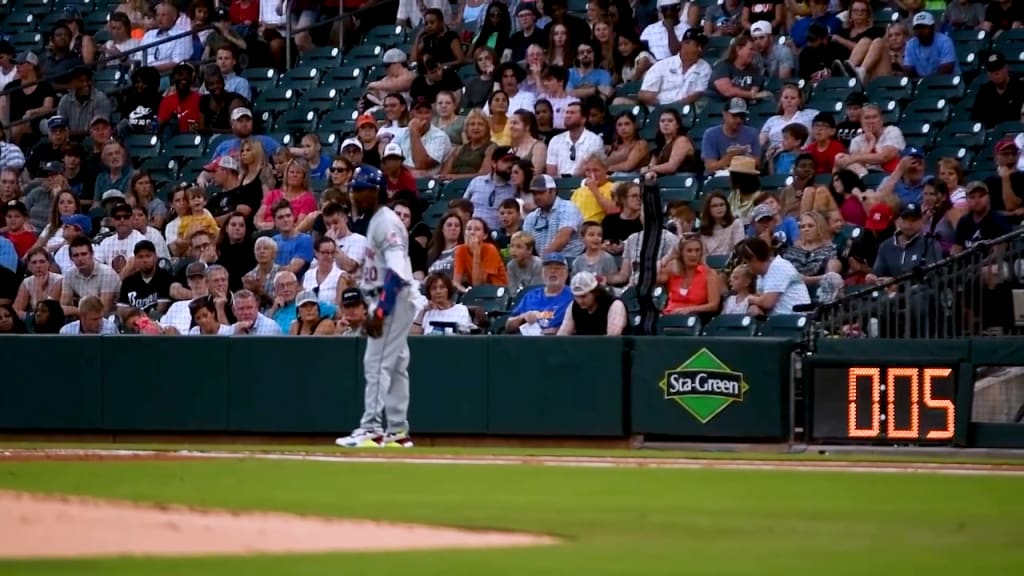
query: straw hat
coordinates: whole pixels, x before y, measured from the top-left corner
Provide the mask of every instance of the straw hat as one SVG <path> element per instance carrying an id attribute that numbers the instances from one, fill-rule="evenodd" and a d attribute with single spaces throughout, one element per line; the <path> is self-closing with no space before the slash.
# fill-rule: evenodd
<path id="1" fill-rule="evenodd" d="M 760 172 L 757 167 L 755 158 L 748 156 L 734 156 L 731 160 L 728 170 L 731 173 L 737 173 L 755 175 L 760 175 Z"/>

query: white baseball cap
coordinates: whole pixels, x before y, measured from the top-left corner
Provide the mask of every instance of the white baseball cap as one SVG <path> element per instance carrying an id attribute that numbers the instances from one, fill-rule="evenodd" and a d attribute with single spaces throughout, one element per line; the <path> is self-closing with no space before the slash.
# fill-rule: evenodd
<path id="1" fill-rule="evenodd" d="M 663 7 L 674 6 L 681 4 L 681 0 L 657 0 L 657 6 L 659 9 Z"/>
<path id="2" fill-rule="evenodd" d="M 383 63 L 386 64 L 403 63 L 407 62 L 407 56 L 404 51 L 398 48 L 391 48 L 384 53 L 382 59 Z"/>
<path id="3" fill-rule="evenodd" d="M 344 140 L 341 146 L 341 150 L 343 150 L 349 146 L 354 146 L 360 149 L 364 149 L 361 143 L 358 139 L 354 138 L 349 138 Z"/>
<path id="4" fill-rule="evenodd" d="M 577 273 L 573 278 L 570 285 L 571 291 L 574 296 L 581 296 L 591 292 L 597 288 L 599 283 L 596 277 L 593 273 L 586 271 Z"/>
<path id="5" fill-rule="evenodd" d="M 553 178 L 549 175 L 545 174 L 534 176 L 530 186 L 530 190 L 552 190 L 556 188 L 556 184 Z"/>
<path id="6" fill-rule="evenodd" d="M 236 121 L 243 117 L 248 117 L 252 119 L 253 115 L 250 109 L 243 107 L 238 107 L 233 110 L 230 117 L 232 121 Z"/>
<path id="7" fill-rule="evenodd" d="M 923 26 L 935 26 L 935 21 L 934 17 L 931 13 L 926 11 L 922 11 L 914 15 L 912 22 L 912 27 Z"/>
<path id="8" fill-rule="evenodd" d="M 217 168 L 221 169 L 232 170 L 236 172 L 240 172 L 240 164 L 238 160 L 234 157 L 229 155 L 219 157 L 217 164 Z"/>
<path id="9" fill-rule="evenodd" d="M 764 21 L 759 21 L 753 24 L 752 24 L 750 29 L 751 37 L 770 36 L 772 33 L 772 26 L 770 22 Z"/>
<path id="10" fill-rule="evenodd" d="M 394 156 L 396 156 L 404 160 L 404 155 L 400 146 L 396 143 L 390 143 L 385 146 L 384 153 L 381 158 L 384 159 Z"/>

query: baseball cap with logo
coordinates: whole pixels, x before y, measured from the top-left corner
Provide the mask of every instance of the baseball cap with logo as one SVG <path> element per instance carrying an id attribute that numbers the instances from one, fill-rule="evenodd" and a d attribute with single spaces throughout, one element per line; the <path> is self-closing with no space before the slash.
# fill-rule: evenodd
<path id="1" fill-rule="evenodd" d="M 220 157 L 218 164 L 218 168 L 222 169 L 231 170 L 236 172 L 240 172 L 240 164 L 238 160 L 233 156 L 228 155 Z"/>
<path id="2" fill-rule="evenodd" d="M 152 241 L 148 240 L 141 240 L 134 245 L 133 252 L 136 255 L 143 251 L 151 252 L 152 253 L 156 253 L 156 249 L 155 245 Z"/>
<path id="3" fill-rule="evenodd" d="M 1004 68 L 1007 64 L 1005 57 L 999 52 L 993 52 L 984 60 L 984 68 L 989 72 L 995 72 Z"/>
<path id="4" fill-rule="evenodd" d="M 99 123 L 105 123 L 110 126 L 110 119 L 105 115 L 99 114 L 94 116 L 93 116 L 90 122 L 89 126 L 91 127 Z"/>
<path id="5" fill-rule="evenodd" d="M 901 208 L 900 215 L 901 218 L 921 218 L 923 214 L 920 204 L 911 202 L 906 204 Z"/>
<path id="6" fill-rule="evenodd" d="M 541 174 L 534 177 L 530 185 L 530 190 L 535 191 L 544 191 L 556 189 L 556 184 L 553 178 L 549 175 L 545 174 Z"/>
<path id="7" fill-rule="evenodd" d="M 935 26 L 935 21 L 934 17 L 930 12 L 922 11 L 914 15 L 912 19 L 912 27 L 917 28 L 915 27 L 922 26 L 931 27 Z"/>
<path id="8" fill-rule="evenodd" d="M 542 262 L 543 265 L 554 264 L 558 265 L 567 266 L 567 262 L 563 255 L 557 252 L 553 252 L 545 255 Z"/>
<path id="9" fill-rule="evenodd" d="M 700 46 L 704 46 L 708 43 L 708 39 L 698 27 L 691 27 L 686 30 L 680 40 L 682 42 L 690 41 L 694 42 Z"/>
<path id="10" fill-rule="evenodd" d="M 894 218 L 893 210 L 886 202 L 879 202 L 870 209 L 867 215 L 867 220 L 865 226 L 868 230 L 875 231 L 882 231 L 888 228 Z"/>
<path id="11" fill-rule="evenodd" d="M 976 192 L 981 192 L 988 195 L 989 191 L 988 186 L 982 181 L 973 181 L 968 183 L 965 187 L 966 194 L 969 195 Z"/>
<path id="12" fill-rule="evenodd" d="M 398 48 L 392 48 L 384 52 L 382 59 L 383 63 L 388 65 L 398 63 L 403 63 L 407 62 L 407 56 L 404 51 Z"/>
<path id="13" fill-rule="evenodd" d="M 245 107 L 239 107 L 234 109 L 231 113 L 231 120 L 236 121 L 244 117 L 248 117 L 251 119 L 253 115 L 250 109 Z"/>
<path id="14" fill-rule="evenodd" d="M 396 143 L 391 142 L 385 146 L 384 153 L 381 159 L 386 159 L 390 157 L 398 157 L 404 160 L 404 155 L 400 146 Z"/>
<path id="15" fill-rule="evenodd" d="M 571 291 L 574 296 L 581 296 L 590 293 L 598 287 L 599 283 L 596 276 L 592 273 L 587 271 L 583 271 L 578 273 L 573 277 L 570 285 Z"/>
<path id="16" fill-rule="evenodd" d="M 49 161 L 44 164 L 42 168 L 42 172 L 49 174 L 62 174 L 64 171 L 64 166 L 63 162 L 59 161 Z"/>
<path id="17" fill-rule="evenodd" d="M 342 142 L 341 151 L 348 147 L 355 147 L 361 150 L 363 149 L 361 142 L 355 138 L 348 138 Z"/>
<path id="18" fill-rule="evenodd" d="M 341 297 L 341 303 L 343 307 L 346 307 L 365 304 L 361 291 L 356 288 L 348 288 L 343 291 Z"/>
<path id="19" fill-rule="evenodd" d="M 65 215 L 61 219 L 62 223 L 67 226 L 75 226 L 82 230 L 86 235 L 90 234 L 92 228 L 91 221 L 88 216 L 80 214 Z"/>
<path id="20" fill-rule="evenodd" d="M 770 36 L 772 33 L 772 27 L 770 22 L 764 21 L 760 21 L 752 24 L 750 30 L 751 37 L 756 38 L 762 36 Z"/>
<path id="21" fill-rule="evenodd" d="M 376 127 L 376 121 L 372 114 L 367 113 L 361 115 L 356 119 L 356 123 L 357 129 L 362 127 L 365 125 L 371 125 Z"/>
<path id="22" fill-rule="evenodd" d="M 911 157 L 924 158 L 925 155 L 922 149 L 912 145 L 907 145 L 901 152 L 901 157 Z"/>
<path id="23" fill-rule="evenodd" d="M 24 216 L 28 217 L 28 210 L 25 204 L 21 201 L 14 199 L 16 200 L 10 200 L 5 206 L 3 211 L 5 215 L 10 212 L 14 211 L 19 212 Z"/>
<path id="24" fill-rule="evenodd" d="M 743 98 L 735 97 L 730 100 L 726 112 L 736 115 L 744 115 L 748 114 L 748 107 L 746 102 Z"/>
<path id="25" fill-rule="evenodd" d="M 766 218 L 773 218 L 775 215 L 775 210 L 767 204 L 761 204 L 755 207 L 754 207 L 751 213 L 751 222 L 757 222 Z"/>
<path id="26" fill-rule="evenodd" d="M 55 115 L 47 120 L 47 127 L 51 130 L 63 128 L 68 128 L 69 124 L 68 120 L 63 116 L 59 115 Z"/>

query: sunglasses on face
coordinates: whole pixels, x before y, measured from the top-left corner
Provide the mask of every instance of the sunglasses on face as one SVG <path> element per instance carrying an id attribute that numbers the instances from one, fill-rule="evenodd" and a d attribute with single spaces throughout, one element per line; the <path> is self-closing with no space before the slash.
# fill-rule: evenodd
<path id="1" fill-rule="evenodd" d="M 333 166 L 329 169 L 331 173 L 345 173 L 349 171 L 349 169 L 345 167 L 337 167 Z"/>

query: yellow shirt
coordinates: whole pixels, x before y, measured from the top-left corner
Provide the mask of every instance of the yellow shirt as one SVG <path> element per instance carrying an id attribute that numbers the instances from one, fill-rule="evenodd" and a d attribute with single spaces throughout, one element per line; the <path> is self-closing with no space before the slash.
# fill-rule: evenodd
<path id="1" fill-rule="evenodd" d="M 491 131 L 491 141 L 498 146 L 511 146 L 510 122 L 507 119 L 504 128 L 499 132 Z"/>
<path id="2" fill-rule="evenodd" d="M 581 186 L 574 191 L 570 200 L 578 208 L 582 215 L 584 222 L 589 221 L 602 222 L 606 214 L 587 186 L 585 179 Z M 606 181 L 605 183 L 598 187 L 599 194 L 606 199 L 611 200 L 614 188 L 614 184 L 610 181 Z"/>
<path id="3" fill-rule="evenodd" d="M 184 239 L 188 239 L 195 231 L 203 230 L 212 235 L 215 241 L 219 232 L 219 228 L 216 221 L 207 211 L 200 215 L 186 215 L 180 217 L 181 222 L 179 225 L 179 236 Z"/>

